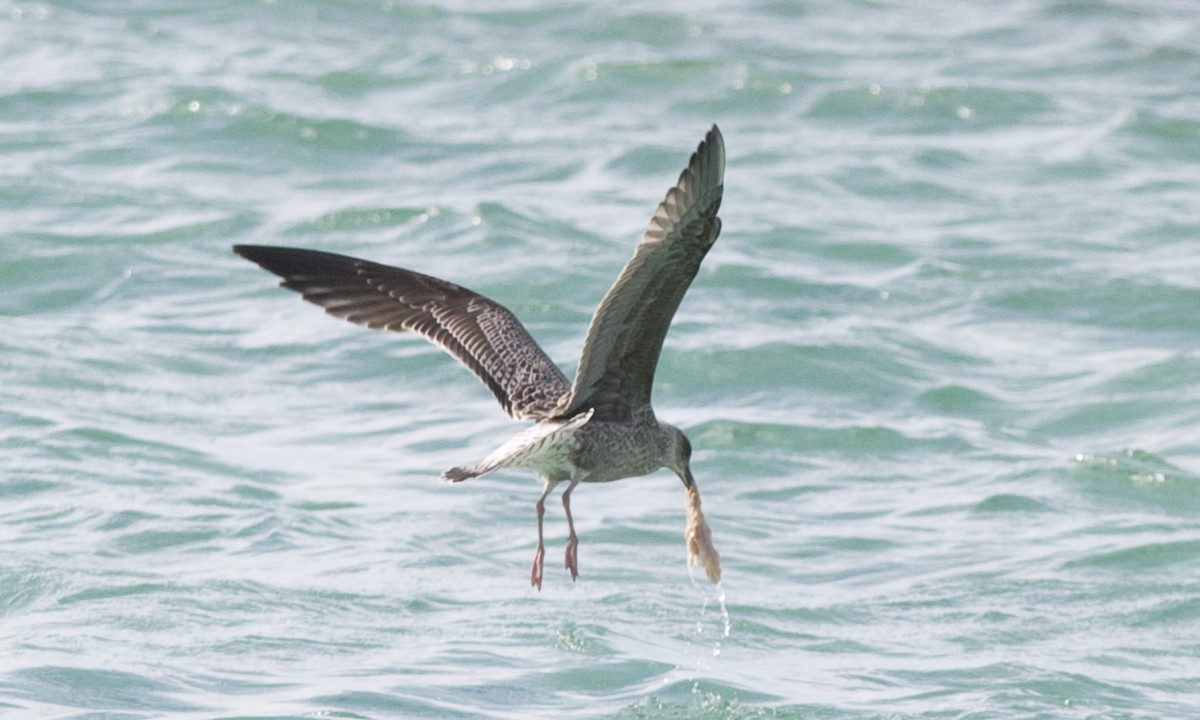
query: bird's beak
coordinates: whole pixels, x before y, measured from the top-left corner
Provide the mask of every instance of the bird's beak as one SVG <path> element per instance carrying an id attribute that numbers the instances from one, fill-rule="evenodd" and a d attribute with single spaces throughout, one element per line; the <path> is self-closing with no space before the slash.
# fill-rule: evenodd
<path id="1" fill-rule="evenodd" d="M 694 479 L 689 466 L 685 466 L 679 476 L 683 483 L 686 489 L 691 489 L 694 484 Z"/>

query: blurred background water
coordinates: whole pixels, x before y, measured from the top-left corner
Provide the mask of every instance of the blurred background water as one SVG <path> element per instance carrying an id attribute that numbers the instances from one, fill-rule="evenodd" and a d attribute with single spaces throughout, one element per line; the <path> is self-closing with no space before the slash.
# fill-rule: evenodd
<path id="1" fill-rule="evenodd" d="M 0 715 L 7 717 L 1161 718 L 1195 716 L 1200 690 L 1200 17 L 1189 3 L 1031 0 L 951 4 L 875 2 L 411 2 L 384 0 L 0 2 Z M 686 428 L 726 579 L 716 589 L 685 569 L 683 491 L 669 472 L 576 492 L 582 577 L 574 585 L 560 565 L 565 525 L 552 502 L 545 589 L 528 588 L 537 481 L 519 470 L 452 487 L 436 479 L 442 468 L 478 459 L 518 430 L 470 375 L 423 340 L 372 332 L 324 316 L 228 250 L 233 242 L 300 245 L 370 258 L 459 281 L 508 305 L 570 374 L 590 316 L 694 146 L 716 121 L 729 147 L 723 235 L 705 262 L 668 338 L 654 394 L 660 417 Z"/>

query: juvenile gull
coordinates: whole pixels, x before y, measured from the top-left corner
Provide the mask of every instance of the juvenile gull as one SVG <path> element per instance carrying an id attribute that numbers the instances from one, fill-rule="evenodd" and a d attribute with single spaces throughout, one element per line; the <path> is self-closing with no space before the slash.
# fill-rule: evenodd
<path id="1" fill-rule="evenodd" d="M 664 467 L 676 473 L 684 484 L 689 506 L 688 545 L 690 562 L 699 555 L 710 580 L 717 582 L 721 573 L 690 468 L 691 444 L 680 429 L 657 420 L 651 405 L 652 384 L 663 341 L 678 306 L 722 227 L 717 214 L 722 200 L 725 157 L 722 135 L 714 124 L 654 214 L 634 254 L 600 304 L 591 320 L 573 384 L 555 365 L 510 311 L 488 298 L 444 280 L 407 270 L 331 253 L 275 246 L 235 245 L 233 251 L 283 278 L 282 284 L 333 315 L 370 328 L 417 332 L 454 356 L 489 388 L 510 418 L 537 421 L 475 465 L 448 469 L 442 477 L 455 483 L 506 467 L 533 468 L 543 480 L 543 491 L 536 504 L 538 542 L 531 572 L 531 585 L 541 589 L 544 555 L 543 526 L 544 500 L 559 482 L 569 482 L 561 498 L 569 530 L 565 562 L 573 580 L 578 576 L 577 539 L 570 508 L 570 495 L 580 482 L 604 482 L 644 475 Z"/>

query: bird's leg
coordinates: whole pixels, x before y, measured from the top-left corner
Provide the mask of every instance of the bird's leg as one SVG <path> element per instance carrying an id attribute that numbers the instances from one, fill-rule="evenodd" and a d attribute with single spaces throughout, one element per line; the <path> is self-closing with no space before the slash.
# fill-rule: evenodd
<path id="1" fill-rule="evenodd" d="M 538 541 L 531 571 L 531 585 L 535 587 L 540 591 L 542 583 L 544 552 L 543 531 L 544 501 L 556 483 L 545 481 L 544 490 L 536 504 L 537 524 Z"/>
<path id="2" fill-rule="evenodd" d="M 562 496 L 562 500 L 569 531 L 565 557 L 565 566 L 570 571 L 573 582 L 578 576 L 577 548 L 578 540 L 574 527 L 570 507 L 570 495 L 580 481 L 579 477 L 572 480 Z"/>

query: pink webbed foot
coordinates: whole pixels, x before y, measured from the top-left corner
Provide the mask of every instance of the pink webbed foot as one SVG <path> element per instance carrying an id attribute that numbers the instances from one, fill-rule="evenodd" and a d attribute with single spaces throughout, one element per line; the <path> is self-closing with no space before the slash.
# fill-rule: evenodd
<path id="1" fill-rule="evenodd" d="M 533 560 L 531 572 L 531 585 L 540 591 L 542 584 L 544 557 L 544 549 L 543 545 L 539 544 L 536 551 L 535 556 Z"/>
<path id="2" fill-rule="evenodd" d="M 565 565 L 571 575 L 573 582 L 578 576 L 577 546 L 578 542 L 570 507 L 570 500 L 572 492 L 581 480 L 581 476 L 572 479 L 568 487 L 563 493 L 562 502 L 568 526 L 568 540 L 566 548 Z"/>
<path id="3" fill-rule="evenodd" d="M 568 540 L 565 557 L 565 567 L 570 572 L 573 582 L 578 576 L 578 571 L 577 548 L 578 542 L 576 536 L 571 535 Z"/>

